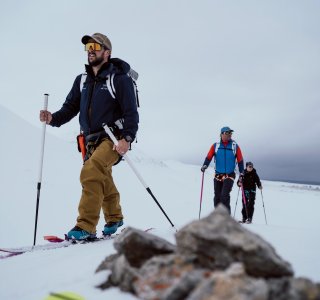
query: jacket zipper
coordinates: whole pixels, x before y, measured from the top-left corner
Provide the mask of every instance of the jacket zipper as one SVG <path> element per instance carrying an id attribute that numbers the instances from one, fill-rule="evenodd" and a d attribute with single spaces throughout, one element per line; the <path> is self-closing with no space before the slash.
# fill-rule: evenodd
<path id="1" fill-rule="evenodd" d="M 87 115 L 88 117 L 89 130 L 89 134 L 91 134 L 91 107 L 93 95 L 95 89 L 96 83 L 96 76 L 94 79 L 94 84 L 91 90 L 90 91 L 88 107 Z"/>

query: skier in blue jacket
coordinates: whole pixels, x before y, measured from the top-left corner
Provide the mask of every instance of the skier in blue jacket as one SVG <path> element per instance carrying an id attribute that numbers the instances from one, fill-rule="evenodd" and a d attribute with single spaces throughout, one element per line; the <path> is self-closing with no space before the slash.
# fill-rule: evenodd
<path id="1" fill-rule="evenodd" d="M 235 173 L 236 163 L 238 163 L 238 168 L 241 175 L 243 173 L 244 169 L 243 157 L 239 145 L 233 140 L 231 138 L 233 130 L 226 126 L 221 128 L 220 133 L 220 141 L 212 145 L 204 161 L 201 171 L 205 172 L 214 157 L 215 161 L 214 191 L 214 204 L 215 208 L 220 202 L 228 209 L 230 214 L 231 209 L 230 206 L 230 193 L 232 189 L 236 175 Z"/>

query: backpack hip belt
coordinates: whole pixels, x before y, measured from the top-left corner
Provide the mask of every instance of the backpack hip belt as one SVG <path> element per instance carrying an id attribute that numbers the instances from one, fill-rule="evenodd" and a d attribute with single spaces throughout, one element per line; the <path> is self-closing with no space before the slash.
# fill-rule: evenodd
<path id="1" fill-rule="evenodd" d="M 230 180 L 235 180 L 235 173 L 232 173 L 228 174 L 215 174 L 214 178 L 219 181 L 223 181 L 228 178 L 232 179 Z"/>

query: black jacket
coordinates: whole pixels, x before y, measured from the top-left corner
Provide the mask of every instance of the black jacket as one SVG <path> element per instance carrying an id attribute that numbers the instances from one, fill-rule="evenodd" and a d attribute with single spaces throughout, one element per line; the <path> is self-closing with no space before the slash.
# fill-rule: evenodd
<path id="1" fill-rule="evenodd" d="M 61 109 L 52 115 L 53 118 L 50 125 L 58 127 L 68 122 L 80 112 L 79 119 L 80 126 L 85 135 L 97 132 L 103 130 L 102 124 L 107 124 L 111 126 L 120 118 L 124 118 L 122 136 L 129 136 L 134 140 L 138 127 L 139 118 L 138 114 L 134 88 L 132 80 L 127 74 L 130 68 L 127 63 L 119 59 L 113 58 L 102 66 L 98 72 L 97 76 L 94 75 L 91 66 L 86 65 L 87 77 L 81 92 L 80 83 L 82 75 L 78 75 L 75 80 L 73 86 L 66 99 Z M 113 99 L 107 88 L 106 81 L 106 75 L 114 73 L 114 85 L 116 92 L 116 99 Z"/>
<path id="2" fill-rule="evenodd" d="M 248 172 L 245 168 L 244 172 L 243 181 L 243 186 L 244 190 L 256 190 L 256 186 L 261 187 L 261 182 L 259 177 L 255 169 L 253 168 L 254 169 L 250 172 Z M 240 183 L 238 179 L 238 181 L 238 186 Z"/>

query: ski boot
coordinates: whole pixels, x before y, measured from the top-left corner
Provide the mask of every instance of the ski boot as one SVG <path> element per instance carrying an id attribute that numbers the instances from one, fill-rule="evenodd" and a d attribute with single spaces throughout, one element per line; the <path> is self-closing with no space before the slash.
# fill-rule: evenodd
<path id="1" fill-rule="evenodd" d="M 96 238 L 96 234 L 93 234 L 86 231 L 77 226 L 76 226 L 68 232 L 67 237 L 68 239 L 73 240 L 87 240 L 94 239 Z"/>
<path id="2" fill-rule="evenodd" d="M 123 224 L 123 220 L 121 220 L 117 222 L 109 222 L 106 224 L 105 225 L 102 233 L 103 233 L 104 236 L 110 236 L 110 235 L 115 233 L 117 231 L 118 227 L 122 226 Z"/>

